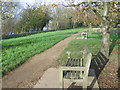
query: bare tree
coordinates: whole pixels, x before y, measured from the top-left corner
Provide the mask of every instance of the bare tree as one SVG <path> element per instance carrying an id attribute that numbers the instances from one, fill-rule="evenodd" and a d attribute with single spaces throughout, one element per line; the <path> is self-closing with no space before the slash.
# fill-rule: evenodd
<path id="1" fill-rule="evenodd" d="M 0 22 L 3 24 L 1 26 L 2 30 L 2 34 L 7 34 L 8 32 L 12 32 L 15 26 L 16 20 L 16 18 L 15 18 L 17 15 L 17 11 L 19 7 L 19 2 L 4 2 L 0 1 L 0 12 L 1 18 Z"/>

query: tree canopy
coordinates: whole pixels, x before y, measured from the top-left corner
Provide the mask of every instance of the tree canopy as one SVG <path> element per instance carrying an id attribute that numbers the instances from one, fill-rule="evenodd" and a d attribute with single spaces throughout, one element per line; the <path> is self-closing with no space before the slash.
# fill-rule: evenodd
<path id="1" fill-rule="evenodd" d="M 1 15 L 0 13 L 1 17 L 2 29 L 2 33 L 5 34 L 11 31 L 13 31 L 14 25 L 15 27 L 16 20 L 15 19 L 17 15 L 18 14 L 14 11 L 17 11 L 19 8 L 19 3 L 17 2 L 1 2 L 0 0 L 0 11 Z"/>
<path id="2" fill-rule="evenodd" d="M 97 24 L 101 27 L 102 31 L 102 39 L 101 48 L 100 52 L 101 52 L 107 57 L 109 57 L 109 52 L 110 48 L 109 50 L 110 38 L 110 32 L 116 25 L 117 23 L 118 25 L 119 20 L 119 16 L 120 8 L 119 6 L 120 2 L 116 1 L 109 1 L 109 2 L 106 0 L 99 2 L 93 2 L 89 0 L 87 1 L 89 2 L 77 2 L 76 4 L 75 0 L 67 0 L 68 4 L 67 2 L 67 5 L 61 4 L 65 7 L 74 7 L 79 13 L 78 17 L 81 16 L 80 13 L 81 9 L 83 13 L 83 14 L 87 12 L 92 13 L 92 15 L 95 15 L 98 19 L 99 17 L 100 22 L 99 23 L 101 24 Z M 91 18 L 86 16 L 88 15 L 86 14 L 83 16 L 87 18 L 84 18 L 84 22 L 90 24 Z M 92 19 L 93 21 L 94 23 L 96 19 Z M 79 9 L 80 7 L 80 11 Z"/>
<path id="3" fill-rule="evenodd" d="M 19 32 L 28 32 L 29 30 L 34 31 L 39 31 L 43 30 L 43 27 L 46 26 L 46 25 L 49 21 L 51 19 L 49 9 L 47 7 L 43 7 L 42 5 L 38 7 L 30 7 L 26 9 L 24 9 L 20 16 L 20 19 L 17 25 L 16 32 L 18 31 Z"/>

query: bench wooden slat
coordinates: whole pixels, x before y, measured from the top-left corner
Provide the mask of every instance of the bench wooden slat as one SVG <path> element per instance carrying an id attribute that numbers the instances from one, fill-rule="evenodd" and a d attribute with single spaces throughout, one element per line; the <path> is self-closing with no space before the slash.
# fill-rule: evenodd
<path id="1" fill-rule="evenodd" d="M 72 79 L 75 79 L 75 71 L 73 71 L 72 74 Z"/>
<path id="2" fill-rule="evenodd" d="M 78 71 L 82 70 L 82 71 L 86 70 L 86 67 L 69 67 L 64 66 L 60 67 L 60 70 L 65 71 L 74 70 L 72 71 L 76 70 L 74 71 Z"/>
<path id="3" fill-rule="evenodd" d="M 74 59 L 74 68 L 76 65 L 76 59 Z"/>
<path id="4" fill-rule="evenodd" d="M 75 66 L 77 66 L 77 59 L 75 59 Z"/>
<path id="5" fill-rule="evenodd" d="M 83 65 L 83 59 L 81 57 L 80 62 L 80 67 L 84 66 Z"/>
<path id="6" fill-rule="evenodd" d="M 69 58 L 66 62 L 64 66 L 68 66 L 73 67 L 80 66 L 79 62 L 80 63 L 81 62 L 80 59 L 75 58 L 77 59 L 71 58 Z"/>
<path id="7" fill-rule="evenodd" d="M 87 79 L 90 65 L 92 56 L 92 54 L 88 52 L 87 48 L 85 51 L 84 49 L 83 56 L 81 59 L 75 58 L 68 58 L 65 64 L 65 66 L 61 66 L 60 68 L 60 72 L 63 72 L 63 75 L 59 75 L 64 77 L 62 78 L 61 79 L 62 82 L 64 79 L 68 80 L 66 79 L 70 80 L 69 79 L 73 80 L 82 79 L 83 81 L 83 87 L 86 88 L 87 88 Z M 62 83 L 61 85 L 63 85 Z"/>
<path id="8" fill-rule="evenodd" d="M 66 66 L 67 66 L 70 58 L 69 58 L 65 61 L 67 62 L 63 65 Z"/>
<path id="9" fill-rule="evenodd" d="M 71 63 L 71 58 L 69 58 L 66 66 L 70 66 L 71 65 L 70 61 Z"/>
<path id="10" fill-rule="evenodd" d="M 74 65 L 74 59 L 72 57 L 71 66 L 72 68 Z"/>
<path id="11" fill-rule="evenodd" d="M 67 71 L 66 74 L 64 72 L 64 78 L 67 79 L 82 79 L 84 77 L 81 75 L 79 75 L 83 73 L 80 71 Z"/>
<path id="12" fill-rule="evenodd" d="M 77 65 L 79 68 L 79 59 L 77 59 Z"/>

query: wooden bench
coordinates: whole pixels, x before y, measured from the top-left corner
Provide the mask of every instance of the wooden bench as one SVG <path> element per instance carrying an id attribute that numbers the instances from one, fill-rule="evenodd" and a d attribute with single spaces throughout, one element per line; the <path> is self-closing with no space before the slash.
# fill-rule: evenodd
<path id="1" fill-rule="evenodd" d="M 73 82 L 81 82 L 82 80 L 83 84 L 83 89 L 87 89 L 87 81 L 89 69 L 91 61 L 92 55 L 88 50 L 89 49 L 85 49 L 83 52 L 83 55 L 81 59 L 75 58 L 70 58 L 70 53 L 68 53 L 68 58 L 65 64 L 66 65 L 60 66 L 59 70 L 60 68 L 60 83 L 61 87 L 60 88 L 64 89 L 64 85 L 65 81 L 64 83 L 65 80 L 69 80 Z"/>
<path id="2" fill-rule="evenodd" d="M 88 37 L 88 33 L 87 32 L 83 32 L 81 33 L 82 39 L 87 39 Z"/>

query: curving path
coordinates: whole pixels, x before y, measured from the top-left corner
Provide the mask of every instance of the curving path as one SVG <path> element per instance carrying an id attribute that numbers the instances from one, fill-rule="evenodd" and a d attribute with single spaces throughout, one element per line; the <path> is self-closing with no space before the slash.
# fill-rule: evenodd
<path id="1" fill-rule="evenodd" d="M 69 37 L 61 41 L 55 45 L 51 48 L 47 50 L 42 53 L 36 55 L 31 58 L 19 67 L 14 70 L 7 75 L 3 77 L 2 82 L 2 87 L 5 88 L 32 88 L 37 82 L 41 77 L 46 70 L 51 67 L 54 66 L 55 62 L 58 58 L 59 55 L 64 49 L 67 45 L 70 40 L 75 39 L 76 36 L 81 32 L 83 31 L 80 31 L 80 32 Z"/>

